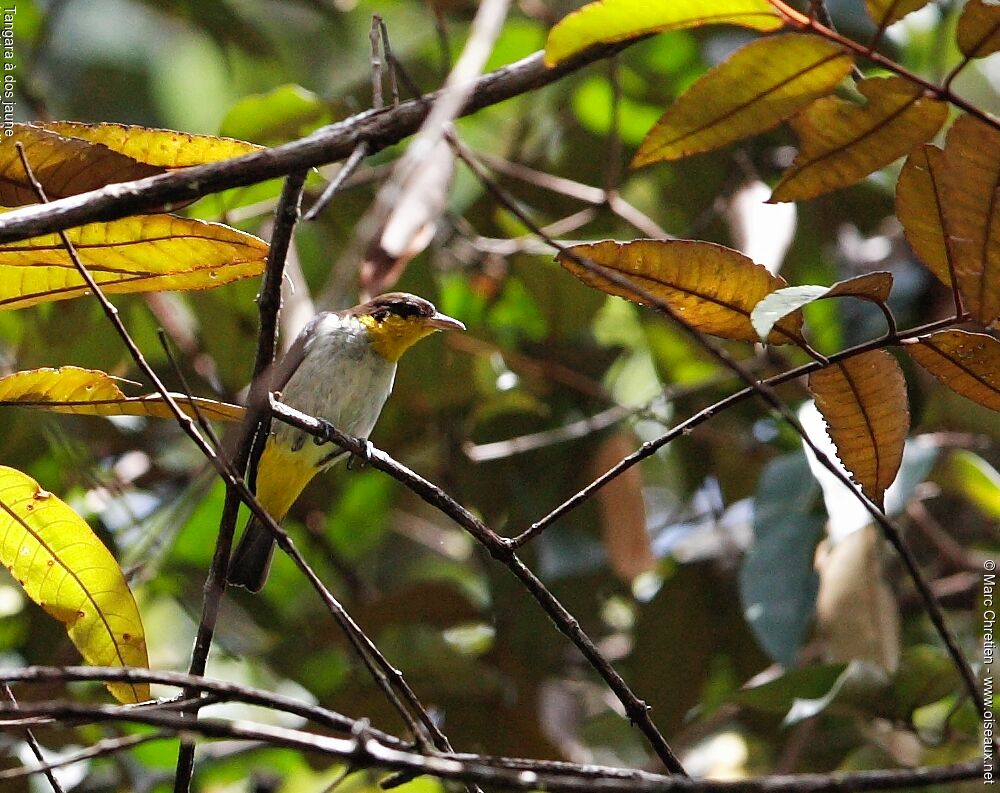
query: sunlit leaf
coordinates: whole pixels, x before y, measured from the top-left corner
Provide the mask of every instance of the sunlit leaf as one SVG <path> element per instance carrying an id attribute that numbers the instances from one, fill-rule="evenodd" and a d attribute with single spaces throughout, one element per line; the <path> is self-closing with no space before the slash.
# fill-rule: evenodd
<path id="1" fill-rule="evenodd" d="M 724 4 L 714 0 L 672 0 L 668 2 L 652 3 L 645 0 L 598 0 L 566 16 L 551 30 L 546 44 L 545 59 L 547 65 L 553 66 L 594 44 L 621 41 L 648 34 L 715 24 L 735 25 L 761 31 L 773 31 L 781 28 L 785 23 L 772 6 L 765 0 L 728 0 Z"/>
<path id="2" fill-rule="evenodd" d="M 800 34 L 786 34 L 753 41 L 700 78 L 672 104 L 649 133 L 635 157 L 633 167 L 665 160 L 671 160 L 721 147 L 773 127 L 816 99 L 829 93 L 851 70 L 852 58 L 839 47 L 816 36 Z"/>
<path id="3" fill-rule="evenodd" d="M 751 321 L 760 339 L 767 339 L 776 322 L 795 311 L 816 300 L 834 297 L 852 297 L 884 305 L 889 295 L 893 280 L 891 273 L 881 271 L 866 274 L 839 282 L 829 287 L 814 285 L 805 285 L 782 288 L 766 296 L 754 308 L 751 315 Z"/>
<path id="4" fill-rule="evenodd" d="M 616 271 L 669 306 L 682 320 L 699 331 L 726 338 L 759 341 L 750 321 L 751 310 L 764 296 L 786 285 L 785 281 L 736 251 L 714 243 L 686 240 L 639 240 L 625 243 L 609 241 L 574 246 L 556 258 L 570 272 L 585 283 L 608 294 L 621 296 L 638 303 L 649 303 L 642 296 L 605 278 L 574 260 L 569 253 Z M 787 343 L 800 338 L 802 315 L 795 315 L 779 323 L 768 340 L 772 343 Z"/>
<path id="5" fill-rule="evenodd" d="M 771 201 L 791 201 L 808 199 L 856 183 L 869 174 L 891 163 L 935 134 L 947 118 L 947 104 L 924 95 L 922 88 L 898 77 L 864 79 L 857 87 L 867 101 L 861 104 L 834 97 L 819 99 L 790 121 L 800 140 L 800 151 L 772 195 Z"/>
<path id="6" fill-rule="evenodd" d="M 268 245 L 258 238 L 223 225 L 164 215 L 144 215 L 69 229 L 67 234 L 84 264 L 101 287 L 108 293 L 126 293 L 165 290 L 206 289 L 262 273 Z M 40 303 L 78 297 L 88 291 L 56 233 L 0 245 L 0 309 L 22 308 Z"/>
<path id="7" fill-rule="evenodd" d="M 926 5 L 930 0 L 865 0 L 865 6 L 870 16 L 880 30 L 894 23 L 910 13 L 919 9 Z"/>
<path id="8" fill-rule="evenodd" d="M 45 368 L 17 372 L 0 379 L 0 406 L 27 407 L 61 413 L 109 416 L 128 415 L 170 418 L 175 417 L 167 404 L 159 394 L 128 397 L 119 388 L 114 378 L 101 371 L 67 366 L 59 368 Z M 204 398 L 194 398 L 193 402 L 185 395 L 173 393 L 171 395 L 183 412 L 193 418 L 197 416 L 195 409 L 208 420 L 237 421 L 242 419 L 244 411 L 242 407 Z"/>
<path id="9" fill-rule="evenodd" d="M 944 173 L 945 166 L 944 153 L 929 143 L 912 151 L 901 171 L 897 184 L 896 199 L 896 214 L 904 229 L 905 235 L 913 250 L 939 280 L 946 285 L 951 285 L 951 256 L 946 228 L 946 207 L 949 202 L 944 193 L 945 178 Z"/>
<path id="10" fill-rule="evenodd" d="M 1000 316 L 1000 201 L 997 197 L 1000 186 L 1000 131 L 968 115 L 959 117 L 948 133 L 945 149 L 945 209 L 956 278 L 965 308 L 982 323 L 989 324 Z"/>
<path id="11" fill-rule="evenodd" d="M 221 123 L 221 132 L 236 138 L 275 145 L 304 136 L 318 127 L 332 120 L 329 104 L 311 91 L 294 84 L 285 84 L 273 88 L 265 93 L 245 96 L 230 107 Z"/>
<path id="12" fill-rule="evenodd" d="M 1000 473 L 984 459 L 970 451 L 959 449 L 952 454 L 948 462 L 949 480 L 979 509 L 991 519 L 1000 520 Z"/>
<path id="13" fill-rule="evenodd" d="M 840 459 L 865 494 L 877 505 L 882 506 L 885 490 L 892 484 L 901 463 L 906 436 L 909 428 L 909 413 L 904 376 L 896 360 L 885 350 L 873 350 L 831 365 L 810 375 L 808 385 L 824 418 Z"/>
<path id="14" fill-rule="evenodd" d="M 115 559 L 83 520 L 63 502 L 26 475 L 12 468 L 0 466 L 0 561 L 30 597 L 56 619 L 66 624 L 69 637 L 89 664 L 103 666 L 149 667 L 143 627 L 133 596 Z M 113 683 L 107 687 L 120 702 L 136 702 L 150 699 L 149 686 L 139 684 Z"/>
<path id="15" fill-rule="evenodd" d="M 968 0 L 963 9 L 958 22 L 956 34 L 958 45 L 963 54 L 970 58 L 981 58 L 1000 50 L 1000 4 L 986 0 Z"/>
<path id="16" fill-rule="evenodd" d="M 989 335 L 958 330 L 945 330 L 904 342 L 905 348 L 909 355 L 937 379 L 962 396 L 993 410 L 1000 411 L 1000 341 Z"/>
<path id="17" fill-rule="evenodd" d="M 26 158 L 34 174 L 50 200 L 78 194 L 112 183 L 137 179 L 162 173 L 163 169 L 134 159 L 104 146 L 70 138 L 28 124 L 17 124 L 12 127 L 14 135 L 0 137 L 0 206 L 15 206 L 37 203 L 39 199 L 28 178 L 16 147 L 17 142 L 23 146 Z"/>
<path id="18" fill-rule="evenodd" d="M 236 139 L 207 135 L 196 135 L 177 131 L 114 123 L 88 124 L 77 122 L 60 121 L 39 123 L 41 127 L 63 136 L 75 138 L 102 145 L 139 162 L 165 169 L 173 169 L 203 164 L 236 157 L 259 151 L 262 147 Z"/>

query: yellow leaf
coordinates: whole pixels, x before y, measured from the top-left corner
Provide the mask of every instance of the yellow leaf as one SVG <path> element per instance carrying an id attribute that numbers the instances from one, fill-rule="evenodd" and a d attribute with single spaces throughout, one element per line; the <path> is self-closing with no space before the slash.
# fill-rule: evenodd
<path id="1" fill-rule="evenodd" d="M 816 99 L 829 93 L 851 70 L 852 58 L 837 46 L 813 35 L 786 34 L 753 41 L 704 75 L 672 104 L 644 140 L 633 162 L 634 167 L 665 160 L 671 160 L 721 147 L 771 128 Z"/>
<path id="2" fill-rule="evenodd" d="M 866 100 L 864 105 L 834 97 L 819 99 L 790 121 L 800 140 L 800 150 L 793 163 L 773 192 L 770 201 L 792 201 L 808 199 L 856 183 L 869 174 L 891 163 L 935 134 L 947 118 L 947 104 L 923 95 L 923 89 L 897 77 L 866 79 L 857 85 Z"/>
<path id="3" fill-rule="evenodd" d="M 1000 5 L 982 0 L 968 0 L 959 19 L 956 33 L 959 49 L 969 58 L 981 58 L 1000 50 Z"/>
<path id="4" fill-rule="evenodd" d="M 786 285 L 785 281 L 736 251 L 714 243 L 686 240 L 638 240 L 625 243 L 609 241 L 574 246 L 567 251 L 626 276 L 638 286 L 664 302 L 684 321 L 697 330 L 725 338 L 759 341 L 750 320 L 751 310 L 764 296 Z M 609 281 L 573 260 L 566 252 L 556 258 L 568 271 L 585 283 L 605 293 L 620 296 L 638 303 L 648 303 L 642 296 Z M 797 313 L 778 324 L 768 340 L 775 345 L 800 339 L 802 316 Z"/>
<path id="5" fill-rule="evenodd" d="M 101 371 L 68 366 L 59 368 L 44 368 L 19 372 L 0 378 L 0 406 L 27 407 L 61 413 L 108 416 L 125 415 L 174 418 L 170 408 L 159 394 L 129 397 L 120 390 L 112 377 Z M 189 399 L 186 395 L 170 394 L 183 412 L 192 418 L 196 418 L 195 407 L 205 419 L 223 421 L 240 421 L 245 410 L 239 406 L 202 398 Z"/>
<path id="6" fill-rule="evenodd" d="M 929 0 L 865 0 L 865 6 L 870 16 L 880 30 L 885 28 L 912 12 L 917 10 L 928 4 Z"/>
<path id="7" fill-rule="evenodd" d="M 101 187 L 111 183 L 138 179 L 162 173 L 164 169 L 134 159 L 104 146 L 73 139 L 28 124 L 14 124 L 12 136 L 0 136 L 0 206 L 15 206 L 37 203 L 39 199 L 29 181 L 16 147 L 17 142 L 23 145 L 28 162 L 50 201 Z"/>
<path id="8" fill-rule="evenodd" d="M 201 289 L 214 287 L 262 273 L 268 245 L 258 238 L 223 225 L 166 215 L 144 215 L 103 223 L 94 223 L 66 231 L 84 264 L 105 292 L 114 293 Z M 87 288 L 55 233 L 0 246 L 0 309 L 22 308 L 40 303 L 73 298 L 87 293 Z"/>
<path id="9" fill-rule="evenodd" d="M 950 130 L 946 139 L 944 180 L 946 199 L 945 208 L 956 279 L 966 310 L 986 326 L 1000 317 L 1000 186 L 1000 131 L 965 114 L 958 118 Z"/>
<path id="10" fill-rule="evenodd" d="M 232 158 L 259 151 L 264 147 L 231 138 L 206 135 L 196 135 L 177 131 L 113 123 L 89 124 L 65 121 L 61 122 L 41 122 L 36 125 L 64 136 L 100 144 L 140 162 L 166 169 L 173 169 L 204 164 Z"/>
<path id="11" fill-rule="evenodd" d="M 938 380 L 962 396 L 993 410 L 1000 411 L 1000 341 L 989 335 L 958 330 L 945 330 L 905 342 L 905 348 L 909 355 Z"/>
<path id="12" fill-rule="evenodd" d="M 946 224 L 948 197 L 944 195 L 945 171 L 944 153 L 929 143 L 912 151 L 901 171 L 897 184 L 896 199 L 896 214 L 903 227 L 906 238 L 916 254 L 943 284 L 950 285 L 952 263 Z"/>
<path id="13" fill-rule="evenodd" d="M 875 350 L 852 357 L 810 374 L 808 386 L 827 424 L 830 437 L 836 446 L 839 458 L 866 495 L 881 509 L 885 491 L 892 483 L 898 471 L 909 426 L 909 414 L 905 381 L 902 371 L 893 356 L 884 350 Z"/>
<path id="14" fill-rule="evenodd" d="M 793 286 L 779 289 L 764 297 L 754 308 L 751 314 L 751 321 L 760 339 L 766 339 L 770 334 L 774 324 L 786 316 L 817 300 L 835 297 L 852 297 L 884 305 L 888 298 L 893 281 L 891 273 L 880 271 L 858 276 L 839 282 L 829 287 L 814 285 Z"/>
<path id="15" fill-rule="evenodd" d="M 70 638 L 88 664 L 102 666 L 149 667 L 142 622 L 132 594 L 115 559 L 83 520 L 61 500 L 43 489 L 31 478 L 15 469 L 0 466 L 0 561 L 24 589 L 28 596 L 66 626 Z M 150 699 L 148 685 L 113 682 L 107 686 L 118 701 L 132 703 Z"/>
<path id="16" fill-rule="evenodd" d="M 645 0 L 598 0 L 587 5 L 565 17 L 550 31 L 545 50 L 545 63 L 551 67 L 595 44 L 623 41 L 649 34 L 713 24 L 730 24 L 761 31 L 771 31 L 783 28 L 784 22 L 767 0 L 727 0 L 723 3 L 713 0 L 671 0 L 667 2 L 649 2 Z"/>

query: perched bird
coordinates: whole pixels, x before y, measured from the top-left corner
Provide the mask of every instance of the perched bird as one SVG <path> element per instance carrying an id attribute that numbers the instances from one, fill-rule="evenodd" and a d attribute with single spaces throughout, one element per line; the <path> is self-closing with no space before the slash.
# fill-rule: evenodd
<path id="1" fill-rule="evenodd" d="M 346 435 L 368 438 L 392 389 L 398 360 L 414 343 L 440 329 L 465 329 L 461 322 L 438 312 L 431 302 L 407 293 L 388 293 L 345 311 L 320 313 L 309 322 L 269 376 L 268 390 L 281 392 L 281 401 L 309 415 L 326 419 Z M 274 520 L 281 521 L 311 478 L 348 454 L 339 449 L 315 442 L 313 437 L 292 426 L 275 421 L 258 465 L 255 495 Z M 258 520 L 251 518 L 231 559 L 227 575 L 228 582 L 257 593 L 266 581 L 274 549 L 274 538 Z"/>

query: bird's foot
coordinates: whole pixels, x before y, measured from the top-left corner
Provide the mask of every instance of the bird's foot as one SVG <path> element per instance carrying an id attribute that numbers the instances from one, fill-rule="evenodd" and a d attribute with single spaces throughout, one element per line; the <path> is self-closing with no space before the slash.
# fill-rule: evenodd
<path id="1" fill-rule="evenodd" d="M 360 454 L 351 454 L 347 466 L 349 470 L 353 470 L 356 463 L 359 468 L 363 468 L 370 464 L 374 447 L 370 440 L 366 439 L 360 439 L 364 451 Z"/>

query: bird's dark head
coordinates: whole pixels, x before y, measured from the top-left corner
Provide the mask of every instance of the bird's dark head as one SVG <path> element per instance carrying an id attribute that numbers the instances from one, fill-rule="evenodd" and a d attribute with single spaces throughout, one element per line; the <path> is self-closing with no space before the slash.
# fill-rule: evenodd
<path id="1" fill-rule="evenodd" d="M 450 329 L 465 330 L 464 323 L 439 312 L 431 302 L 409 293 L 395 292 L 381 295 L 348 311 L 368 329 L 377 352 L 388 360 L 395 361 L 416 342 L 437 330 Z"/>

